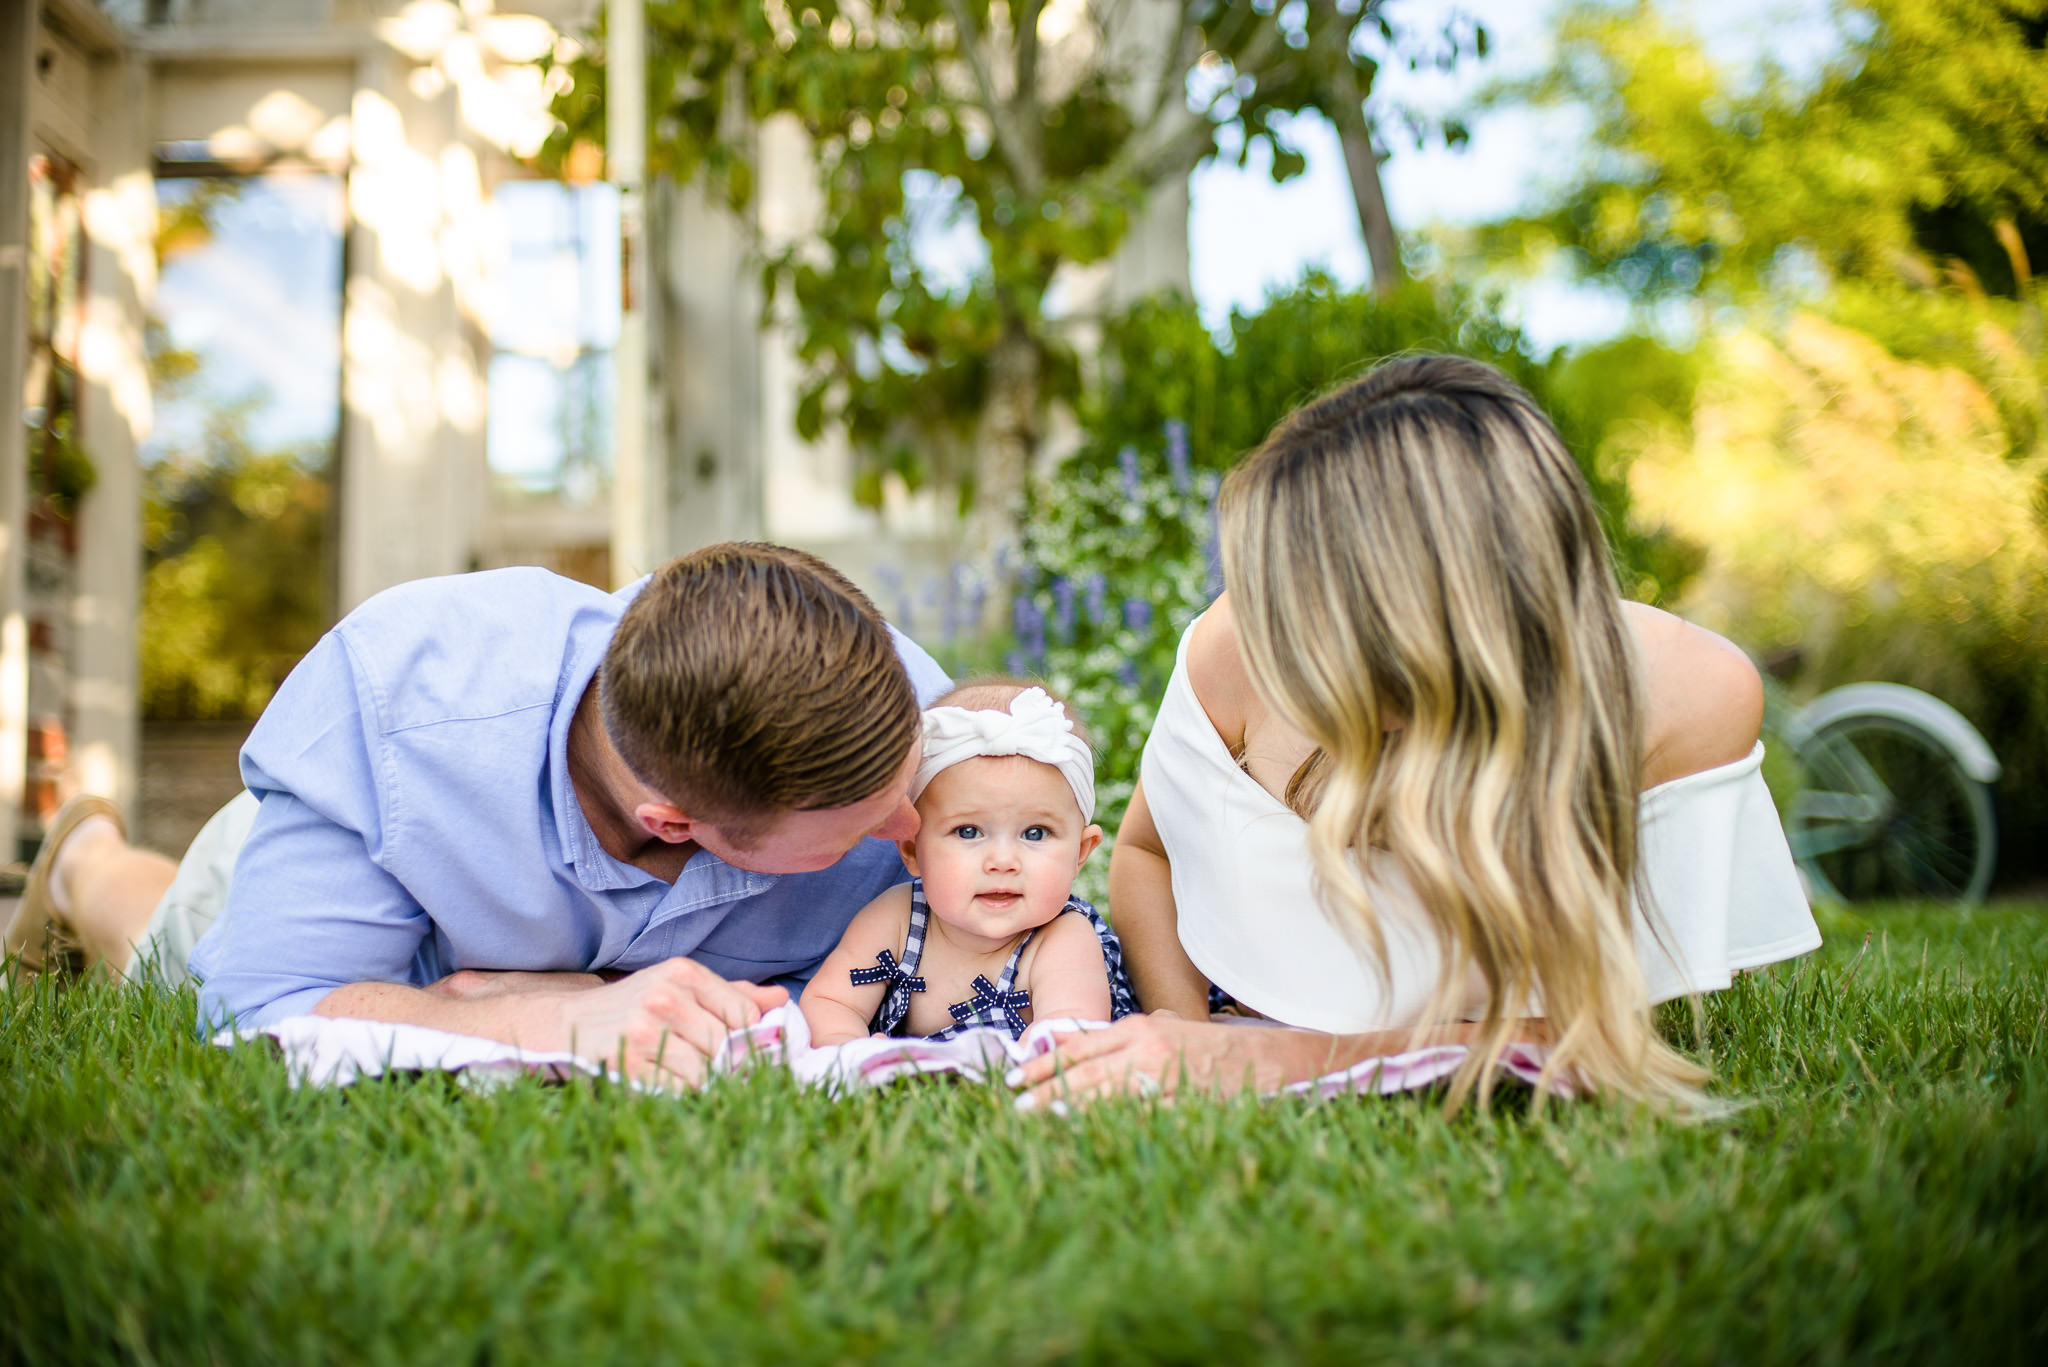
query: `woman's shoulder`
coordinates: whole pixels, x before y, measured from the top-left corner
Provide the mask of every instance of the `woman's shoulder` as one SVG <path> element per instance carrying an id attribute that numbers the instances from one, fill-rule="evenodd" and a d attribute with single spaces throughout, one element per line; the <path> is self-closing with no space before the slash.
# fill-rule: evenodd
<path id="1" fill-rule="evenodd" d="M 1763 685 L 1755 666 L 1739 648 L 1721 636 L 1647 604 L 1626 603 L 1623 610 L 1633 638 L 1643 686 L 1645 744 L 1643 781 L 1646 788 L 1743 759 L 1752 751 L 1760 733 L 1764 707 Z"/>
<path id="2" fill-rule="evenodd" d="M 1247 720 L 1260 706 L 1237 641 L 1231 607 L 1227 593 L 1220 596 L 1190 628 L 1185 659 L 1187 680 L 1196 700 L 1218 734 L 1234 754 L 1243 748 Z"/>

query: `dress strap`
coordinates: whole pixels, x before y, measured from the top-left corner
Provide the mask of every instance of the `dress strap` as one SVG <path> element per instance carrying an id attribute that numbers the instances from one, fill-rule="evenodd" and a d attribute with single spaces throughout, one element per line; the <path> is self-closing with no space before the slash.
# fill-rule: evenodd
<path id="1" fill-rule="evenodd" d="M 915 974 L 919 967 L 927 935 L 930 914 L 921 878 L 914 878 L 910 886 L 910 915 L 902 957 L 901 968 L 907 974 Z"/>
<path id="2" fill-rule="evenodd" d="M 1013 990 L 1023 954 L 1035 936 L 1039 927 L 1034 927 L 1026 933 L 1013 950 L 1000 973 L 997 984 L 998 991 L 1008 993 Z"/>

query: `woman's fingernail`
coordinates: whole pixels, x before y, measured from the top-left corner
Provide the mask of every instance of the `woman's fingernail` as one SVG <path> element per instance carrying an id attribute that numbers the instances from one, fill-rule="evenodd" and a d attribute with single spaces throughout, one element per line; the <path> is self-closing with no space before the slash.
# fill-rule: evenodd
<path id="1" fill-rule="evenodd" d="M 1027 1092 L 1020 1095 L 1015 1099 L 1014 1106 L 1016 1110 L 1028 1112 L 1037 1109 L 1039 1100 L 1036 1094 Z"/>
<path id="2" fill-rule="evenodd" d="M 1025 1081 L 1025 1074 L 1022 1067 L 1013 1067 L 1006 1072 L 1003 1079 L 1006 1085 L 1014 1089 L 1023 1086 Z"/>

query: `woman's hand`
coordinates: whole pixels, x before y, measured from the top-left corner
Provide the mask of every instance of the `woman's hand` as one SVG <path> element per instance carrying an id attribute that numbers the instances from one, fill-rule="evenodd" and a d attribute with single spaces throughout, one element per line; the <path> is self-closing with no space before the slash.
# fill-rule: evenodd
<path id="1" fill-rule="evenodd" d="M 1368 1061 L 1441 1044 L 1474 1045 L 1484 1027 L 1473 1023 L 1339 1035 L 1278 1026 L 1240 1025 L 1188 1020 L 1164 1010 L 1147 1015 L 1130 1015 L 1109 1028 L 1058 1035 L 1056 1049 L 1025 1064 L 1011 1080 L 1023 1089 L 1018 1104 L 1025 1109 L 1049 1106 L 1053 1102 L 1083 1103 L 1118 1094 L 1173 1096 L 1184 1092 L 1226 1098 L 1248 1087 L 1263 1094 L 1328 1075 Z M 1541 1048 L 1550 1037 L 1544 1020 L 1516 1021 L 1512 1038 Z"/>
<path id="2" fill-rule="evenodd" d="M 1127 1017 L 1108 1028 L 1059 1035 L 1056 1049 L 1023 1065 L 1021 1108 L 1048 1106 L 1052 1101 L 1083 1102 L 1123 1093 L 1172 1096 L 1185 1091 L 1226 1097 L 1248 1086 L 1258 1091 L 1272 1091 L 1288 1081 L 1290 1053 L 1299 1053 L 1304 1041 L 1331 1038 L 1274 1028 L 1232 1026 L 1186 1020 L 1169 1010 Z"/>

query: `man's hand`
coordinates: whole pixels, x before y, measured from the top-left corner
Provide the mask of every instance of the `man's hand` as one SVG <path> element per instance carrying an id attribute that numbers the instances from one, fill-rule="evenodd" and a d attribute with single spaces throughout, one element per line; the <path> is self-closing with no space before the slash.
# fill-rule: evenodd
<path id="1" fill-rule="evenodd" d="M 708 1075 L 707 1058 L 724 1045 L 729 1032 L 758 1022 L 763 1012 L 787 1002 L 785 988 L 727 981 L 691 959 L 674 958 L 602 987 L 565 993 L 550 1000 L 557 1042 L 550 1047 L 568 1049 L 582 1057 L 610 1067 L 623 1066 L 628 1077 L 670 1085 L 696 1086 Z"/>
<path id="2" fill-rule="evenodd" d="M 316 1015 L 415 1025 L 512 1044 L 529 1051 L 569 1051 L 608 1068 L 622 1065 L 628 1077 L 675 1086 L 694 1086 L 706 1078 L 708 1056 L 723 1045 L 730 1030 L 757 1023 L 763 1012 L 788 1001 L 785 989 L 724 980 L 695 961 L 676 957 L 610 984 L 598 985 L 590 974 L 455 975 L 426 989 L 369 981 L 335 988 L 313 1008 Z"/>

